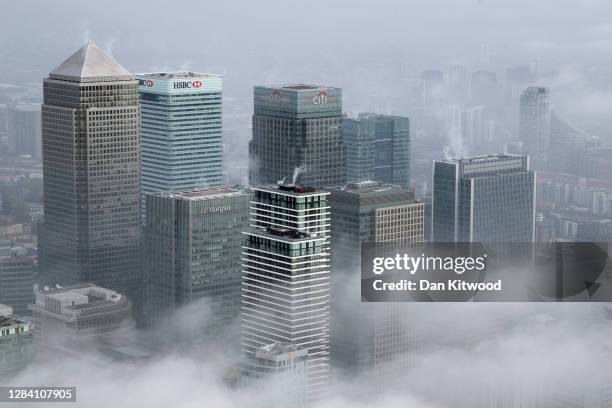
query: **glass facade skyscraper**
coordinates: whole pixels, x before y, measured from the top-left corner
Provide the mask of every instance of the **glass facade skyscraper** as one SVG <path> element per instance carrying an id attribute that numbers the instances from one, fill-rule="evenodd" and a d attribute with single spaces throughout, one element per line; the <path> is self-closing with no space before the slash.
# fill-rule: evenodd
<path id="1" fill-rule="evenodd" d="M 360 249 L 361 242 L 392 242 L 417 245 L 424 240 L 424 204 L 414 200 L 414 193 L 402 186 L 371 182 L 351 183 L 343 188 L 332 188 L 330 198 L 332 221 L 332 269 L 333 273 L 332 294 L 335 301 L 332 305 L 331 355 L 335 367 L 349 375 L 369 374 L 373 386 L 378 387 L 387 384 L 407 370 L 411 361 L 418 357 L 420 341 L 409 322 L 410 304 L 360 303 L 359 283 L 361 278 Z"/>
<path id="2" fill-rule="evenodd" d="M 43 252 L 44 280 L 53 285 L 60 283 L 64 285 L 82 282 L 92 282 L 106 288 L 134 293 L 138 282 L 140 234 L 139 189 L 139 118 L 138 83 L 128 71 L 90 42 L 76 52 L 53 71 L 43 83 L 44 103 L 42 107 L 43 170 L 44 199 Z"/>
<path id="3" fill-rule="evenodd" d="M 343 159 L 343 149 L 341 137 L 342 111 L 342 89 L 310 85 L 287 85 L 270 87 L 258 86 L 254 88 L 254 107 L 252 139 L 249 144 L 250 165 L 249 174 L 249 181 L 251 185 L 273 184 L 283 180 L 308 186 L 323 187 L 343 185 L 345 179 Z"/>
<path id="4" fill-rule="evenodd" d="M 434 171 L 432 213 L 432 242 L 533 242 L 535 238 L 535 173 L 529 170 L 529 157 L 500 154 L 461 159 L 451 159 L 434 162 Z"/>
<path id="5" fill-rule="evenodd" d="M 187 72 L 138 74 L 141 115 L 142 193 L 173 191 L 179 191 L 220 186 L 223 181 L 222 154 L 222 76 Z"/>
<path id="6" fill-rule="evenodd" d="M 406 117 L 392 116 L 368 113 L 359 115 L 356 119 L 346 118 L 343 123 L 342 138 L 346 155 L 346 181 L 351 183 L 371 180 L 400 185 L 406 187 L 410 187 L 410 120 Z"/>
<path id="7" fill-rule="evenodd" d="M 329 230 L 330 226 L 328 197 L 329 193 L 292 185 L 278 185 L 280 186 L 255 188 L 251 209 L 251 229 L 247 231 L 243 251 L 242 292 L 242 351 L 247 362 L 260 347 L 275 343 L 287 343 L 308 351 L 309 361 L 309 372 L 308 391 L 310 400 L 318 399 L 326 393 L 330 378 L 329 356 L 330 260 Z"/>
<path id="8" fill-rule="evenodd" d="M 240 254 L 244 236 L 242 232 L 248 228 L 250 194 L 243 190 L 231 188 L 216 188 L 214 189 L 150 194 L 146 195 L 146 221 L 143 264 L 144 306 L 143 324 L 149 325 L 164 315 L 194 300 L 206 298 L 211 308 L 213 322 L 236 318 L 240 310 L 240 287 L 241 271 Z"/>

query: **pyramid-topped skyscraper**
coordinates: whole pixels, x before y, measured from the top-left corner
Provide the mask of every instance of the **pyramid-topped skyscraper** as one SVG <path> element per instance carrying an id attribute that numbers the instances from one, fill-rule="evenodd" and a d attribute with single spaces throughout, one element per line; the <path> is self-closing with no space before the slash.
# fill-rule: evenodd
<path id="1" fill-rule="evenodd" d="M 67 59 L 50 73 L 50 78 L 64 80 L 82 82 L 89 82 L 115 80 L 132 80 L 132 74 L 119 64 L 110 56 L 105 53 L 92 42 L 90 41 Z"/>
<path id="2" fill-rule="evenodd" d="M 52 71 L 44 82 L 44 101 L 42 109 L 43 170 L 44 174 L 44 222 L 41 246 L 42 281 L 48 285 L 92 282 L 103 287 L 133 294 L 136 290 L 139 246 L 139 107 L 137 82 L 129 72 L 90 41 Z"/>

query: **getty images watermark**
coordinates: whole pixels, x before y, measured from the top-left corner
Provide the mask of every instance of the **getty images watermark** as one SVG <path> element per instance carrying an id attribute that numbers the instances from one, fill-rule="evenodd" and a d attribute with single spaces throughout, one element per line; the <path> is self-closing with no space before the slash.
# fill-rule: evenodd
<path id="1" fill-rule="evenodd" d="M 433 301 L 441 302 L 490 301 L 581 301 L 612 301 L 612 274 L 611 265 L 606 243 L 585 242 L 581 243 L 495 243 L 491 244 L 471 243 L 425 243 L 420 245 L 389 243 L 364 243 L 361 252 L 362 300 L 368 302 Z"/>

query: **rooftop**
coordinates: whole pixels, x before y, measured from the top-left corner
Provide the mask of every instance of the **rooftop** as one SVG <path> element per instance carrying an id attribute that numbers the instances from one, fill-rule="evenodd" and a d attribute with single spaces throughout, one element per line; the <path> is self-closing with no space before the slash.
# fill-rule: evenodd
<path id="1" fill-rule="evenodd" d="M 225 187 L 223 188 L 218 188 L 204 189 L 192 190 L 173 192 L 166 192 L 154 194 L 164 197 L 173 198 L 179 198 L 193 200 L 197 200 L 212 199 L 230 195 L 236 195 L 243 194 L 244 190 L 236 188 Z"/>
<path id="2" fill-rule="evenodd" d="M 0 316 L 0 327 L 14 326 L 16 325 L 27 324 L 27 322 L 16 318 L 11 316 Z"/>
<path id="3" fill-rule="evenodd" d="M 133 79 L 131 73 L 124 68 L 111 57 L 105 53 L 92 42 L 90 41 L 83 46 L 57 67 L 50 72 L 49 77 L 52 79 L 57 79 L 81 82 L 86 82 L 116 80 L 129 80 Z"/>
<path id="4" fill-rule="evenodd" d="M 261 186 L 255 187 L 252 189 L 256 190 L 277 193 L 284 193 L 290 195 L 302 196 L 303 195 L 325 195 L 330 193 L 328 192 L 315 189 L 317 188 L 293 184 L 289 183 L 280 182 L 275 185 Z"/>
<path id="5" fill-rule="evenodd" d="M 310 84 L 285 84 L 283 85 L 276 85 L 264 86 L 264 88 L 279 89 L 277 90 L 297 91 L 295 92 L 303 91 L 323 90 L 336 89 L 333 87 Z"/>
<path id="6" fill-rule="evenodd" d="M 86 283 L 67 287 L 62 287 L 58 284 L 54 289 L 46 286 L 36 291 L 37 303 L 45 304 L 50 300 L 58 302 L 62 309 L 71 309 L 73 310 L 97 307 L 99 304 L 108 303 L 120 303 L 125 300 L 122 295 L 112 290 L 103 288 L 90 283 Z"/>
<path id="7" fill-rule="evenodd" d="M 278 357 L 283 357 L 285 356 L 291 358 L 306 356 L 308 353 L 307 349 L 300 349 L 295 345 L 288 343 L 273 343 L 268 345 L 260 347 L 255 353 L 258 358 L 267 359 L 275 359 Z"/>
<path id="8" fill-rule="evenodd" d="M 185 79 L 205 77 L 221 77 L 221 75 L 207 73 L 203 73 L 187 71 L 176 71 L 174 72 L 167 72 L 147 73 L 143 73 L 135 74 L 139 77 L 145 77 L 155 79 Z"/>
<path id="9" fill-rule="evenodd" d="M 443 160 L 439 160 L 440 162 L 453 163 L 472 164 L 483 163 L 492 161 L 501 160 L 517 159 L 525 157 L 521 155 L 516 155 L 504 153 L 497 154 L 493 154 L 476 156 L 463 158 L 451 157 Z"/>

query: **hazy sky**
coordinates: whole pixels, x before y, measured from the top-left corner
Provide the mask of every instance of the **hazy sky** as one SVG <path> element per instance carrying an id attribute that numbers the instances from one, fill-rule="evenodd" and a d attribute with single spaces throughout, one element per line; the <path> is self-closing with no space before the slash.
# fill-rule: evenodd
<path id="1" fill-rule="evenodd" d="M 226 95 L 239 98 L 235 104 L 226 106 L 226 111 L 235 108 L 249 110 L 253 84 L 312 82 L 343 87 L 345 111 L 379 110 L 383 113 L 405 113 L 404 98 L 410 90 L 409 80 L 426 68 L 446 69 L 453 62 L 462 62 L 472 71 L 483 67 L 497 71 L 502 78 L 507 67 L 537 61 L 540 72 L 549 73 L 544 85 L 552 85 L 554 102 L 566 116 L 595 133 L 606 133 L 612 104 L 612 2 L 607 0 L 416 0 L 200 1 L 53 0 L 5 0 L 0 7 L 0 72 L 4 81 L 40 83 L 40 79 L 87 40 L 93 40 L 133 72 L 185 69 L 224 74 Z M 490 64 L 483 66 L 480 57 L 483 46 L 488 49 Z"/>

